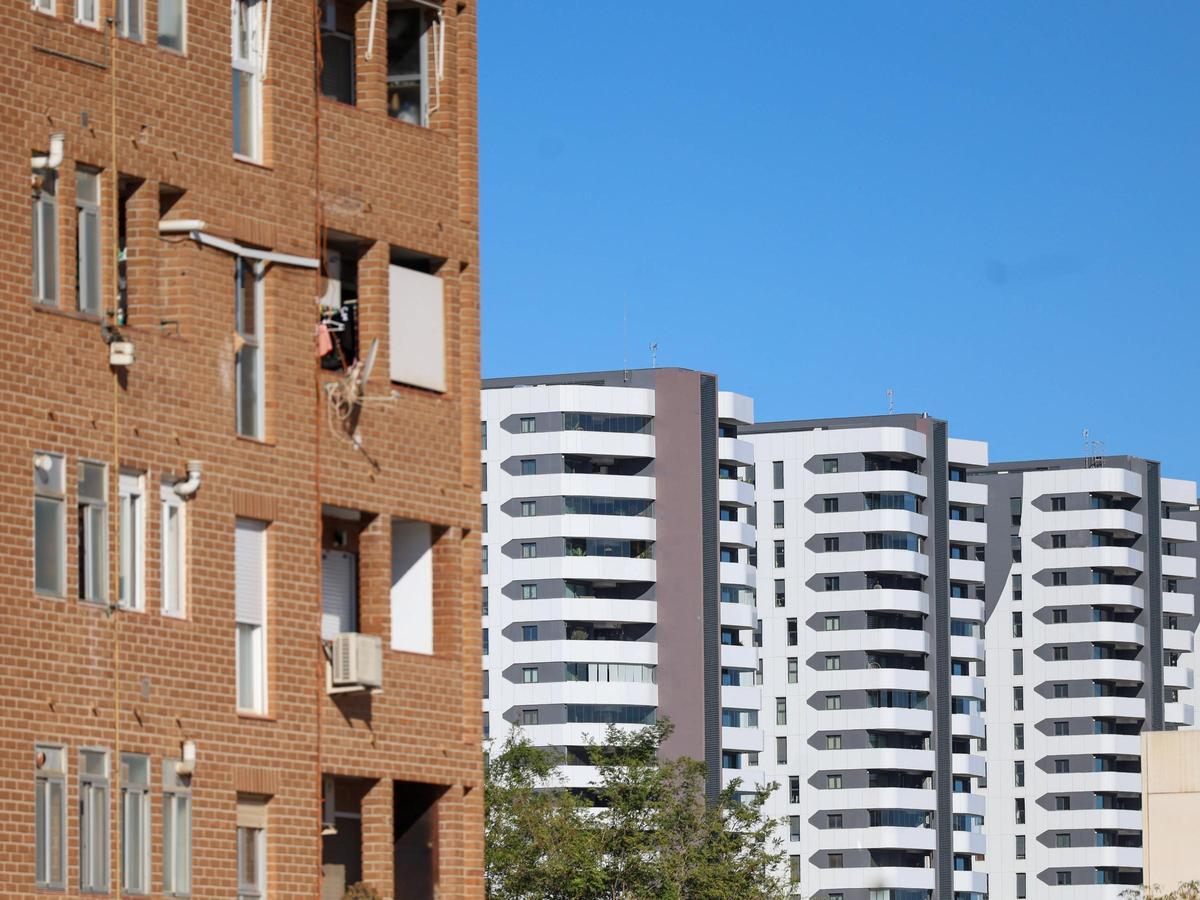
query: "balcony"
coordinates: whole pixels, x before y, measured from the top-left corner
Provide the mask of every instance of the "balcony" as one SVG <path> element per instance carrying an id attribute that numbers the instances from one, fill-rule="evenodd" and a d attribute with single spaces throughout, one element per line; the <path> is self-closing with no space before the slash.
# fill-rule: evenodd
<path id="1" fill-rule="evenodd" d="M 985 580 L 985 565 L 983 561 L 968 559 L 953 559 L 949 559 L 949 576 L 951 580 L 983 584 Z"/>
<path id="2" fill-rule="evenodd" d="M 746 752 L 762 752 L 764 748 L 764 733 L 761 728 L 753 727 L 722 727 L 722 749 L 731 751 Z"/>
<path id="3" fill-rule="evenodd" d="M 719 542 L 723 545 L 731 545 L 744 548 L 753 548 L 756 543 L 756 528 L 743 522 L 722 520 L 718 522 L 719 528 Z"/>
<path id="4" fill-rule="evenodd" d="M 948 485 L 948 503 L 958 505 L 986 506 L 988 502 L 988 487 L 985 483 L 950 481 Z"/>
<path id="5" fill-rule="evenodd" d="M 718 437 L 718 456 L 721 463 L 743 466 L 752 466 L 755 461 L 753 444 L 742 439 L 726 437 Z"/>
<path id="6" fill-rule="evenodd" d="M 1164 716 L 1166 722 L 1189 728 L 1195 724 L 1195 713 L 1193 704 L 1178 702 L 1164 703 Z"/>
<path id="7" fill-rule="evenodd" d="M 751 507 L 755 505 L 755 486 L 747 482 L 733 479 L 718 479 L 718 497 L 719 503 L 743 507 Z"/>
<path id="8" fill-rule="evenodd" d="M 719 562 L 719 580 L 721 584 L 728 585 L 743 586 L 753 588 L 757 586 L 757 575 L 756 568 L 745 563 Z"/>
<path id="9" fill-rule="evenodd" d="M 877 611 L 914 612 L 928 615 L 930 608 L 929 597 L 925 592 L 882 588 L 872 588 L 863 590 L 850 590 L 810 593 L 805 596 L 805 604 L 815 612 L 832 612 L 854 610 Z"/>

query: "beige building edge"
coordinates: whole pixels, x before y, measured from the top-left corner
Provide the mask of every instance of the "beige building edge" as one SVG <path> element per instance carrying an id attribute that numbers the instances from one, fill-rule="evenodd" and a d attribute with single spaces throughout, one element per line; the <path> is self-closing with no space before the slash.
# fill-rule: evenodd
<path id="1" fill-rule="evenodd" d="M 1200 855 L 1195 828 L 1200 819 L 1200 731 L 1176 731 L 1172 732 L 1142 732 L 1144 873 L 1146 882 L 1164 889 L 1173 889 L 1181 882 L 1200 879 Z"/>

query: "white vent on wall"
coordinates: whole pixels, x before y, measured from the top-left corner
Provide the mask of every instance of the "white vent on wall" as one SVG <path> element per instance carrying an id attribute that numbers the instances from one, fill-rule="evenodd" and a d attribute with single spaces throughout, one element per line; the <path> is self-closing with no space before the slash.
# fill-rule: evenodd
<path id="1" fill-rule="evenodd" d="M 333 640 L 331 666 L 331 682 L 333 691 L 378 689 L 382 687 L 382 660 L 381 641 L 378 636 L 355 633 L 344 633 L 336 635 Z"/>

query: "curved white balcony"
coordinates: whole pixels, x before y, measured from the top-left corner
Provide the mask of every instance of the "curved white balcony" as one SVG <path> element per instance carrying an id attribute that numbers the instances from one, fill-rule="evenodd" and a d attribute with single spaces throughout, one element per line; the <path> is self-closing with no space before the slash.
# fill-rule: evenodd
<path id="1" fill-rule="evenodd" d="M 1164 613 L 1188 616 L 1193 615 L 1195 610 L 1194 595 L 1190 593 L 1172 592 L 1163 592 L 1162 597 L 1163 609 Z"/>
<path id="2" fill-rule="evenodd" d="M 950 580 L 982 584 L 985 580 L 985 563 L 979 560 L 963 559 L 950 559 L 948 568 Z"/>
<path id="3" fill-rule="evenodd" d="M 509 535 L 512 540 L 528 540 L 540 538 L 552 538 L 567 535 L 574 537 L 598 537 L 635 540 L 655 540 L 657 532 L 656 519 L 648 516 L 624 516 L 574 515 L 547 515 L 523 517 L 513 517 L 509 519 Z"/>
<path id="4" fill-rule="evenodd" d="M 737 521 L 727 521 L 721 520 L 719 524 L 719 542 L 724 545 L 731 545 L 748 548 L 754 547 L 756 543 L 756 529 L 748 524 Z"/>
<path id="5" fill-rule="evenodd" d="M 984 441 L 951 437 L 948 441 L 948 457 L 951 464 L 970 466 L 987 466 L 989 461 L 988 452 L 988 443 Z"/>
<path id="6" fill-rule="evenodd" d="M 1068 848 L 1053 848 L 1053 864 L 1055 868 L 1085 868 L 1098 867 L 1143 868 L 1143 848 L 1113 846 L 1109 847 L 1081 846 Z M 1129 886 L 1124 886 L 1127 891 Z"/>
<path id="7" fill-rule="evenodd" d="M 1197 496 L 1197 482 L 1192 480 L 1169 478 L 1162 478 L 1160 483 L 1161 499 L 1163 503 L 1177 503 L 1190 506 L 1195 505 Z"/>
<path id="8" fill-rule="evenodd" d="M 1142 478 L 1139 474 L 1124 468 L 1103 467 L 1099 468 L 1061 470 L 1053 472 L 1042 473 L 1047 484 L 1042 494 L 1083 493 L 1102 493 L 1138 497 L 1143 496 Z"/>
<path id="9" fill-rule="evenodd" d="M 949 542 L 956 543 L 963 543 L 979 545 L 987 545 L 987 526 L 985 522 L 980 522 L 964 520 L 949 520 Z"/>
<path id="10" fill-rule="evenodd" d="M 830 612 L 855 610 L 913 612 L 929 615 L 930 605 L 928 594 L 923 592 L 878 588 L 873 589 L 808 593 L 805 597 L 806 606 L 817 612 Z"/>
<path id="11" fill-rule="evenodd" d="M 1161 519 L 1161 536 L 1164 541 L 1183 542 L 1197 541 L 1197 522 L 1177 518 Z"/>
<path id="12" fill-rule="evenodd" d="M 1037 521 L 1041 535 L 1053 532 L 1086 531 L 1095 530 L 1119 532 L 1137 536 L 1143 533 L 1144 523 L 1142 515 L 1132 511 L 1117 509 L 1077 509 L 1075 510 L 1053 511 L 1043 512 Z"/>
<path id="13" fill-rule="evenodd" d="M 987 854 L 987 836 L 981 833 L 953 831 L 953 851 L 957 853 L 969 853 L 975 855 Z"/>
<path id="14" fill-rule="evenodd" d="M 1046 568 L 1102 568 L 1128 572 L 1142 572 L 1144 567 L 1144 553 L 1131 547 L 1111 546 L 1098 547 L 1073 547 L 1045 550 L 1042 555 Z"/>
<path id="15" fill-rule="evenodd" d="M 1083 734 L 1049 738 L 1047 757 L 1052 756 L 1086 755 L 1098 754 L 1127 756 L 1139 756 L 1141 752 L 1141 738 L 1137 735 L 1103 734 Z"/>
<path id="16" fill-rule="evenodd" d="M 985 651 L 985 642 L 977 638 L 959 635 L 951 635 L 950 646 L 952 657 L 960 659 L 979 660 L 984 659 Z"/>
<path id="17" fill-rule="evenodd" d="M 1055 830 L 1076 830 L 1111 829 L 1135 831 L 1142 831 L 1142 810 L 1091 809 L 1087 808 L 1067 811 L 1050 810 L 1046 812 L 1048 827 Z"/>
<path id="18" fill-rule="evenodd" d="M 986 895 L 988 891 L 988 875 L 985 871 L 972 870 L 970 871 L 953 871 L 953 889 L 956 895 L 960 892 L 977 893 L 981 895 Z"/>
<path id="19" fill-rule="evenodd" d="M 928 710 L 877 707 L 871 708 L 844 710 L 818 710 L 815 714 L 819 730 L 824 731 L 843 731 L 860 729 L 887 730 L 932 731 L 932 713 Z"/>
<path id="20" fill-rule="evenodd" d="M 949 503 L 979 506 L 986 506 L 988 501 L 988 491 L 986 483 L 972 482 L 949 481 L 947 495 Z"/>
<path id="21" fill-rule="evenodd" d="M 904 771 L 932 772 L 935 767 L 935 753 L 931 750 L 913 750 L 898 748 L 868 748 L 842 750 L 837 765 L 846 771 L 876 769 L 884 769 Z M 887 789 L 865 789 L 874 791 L 902 789 Z M 825 808 L 835 808 L 826 803 Z M 873 796 L 873 802 L 881 799 Z M 923 795 L 930 792 L 917 791 Z M 882 806 L 878 808 L 892 808 Z"/>
<path id="22" fill-rule="evenodd" d="M 952 808 L 954 813 L 979 815 L 983 816 L 986 812 L 986 796 L 981 793 L 953 793 L 952 798 Z"/>
<path id="23" fill-rule="evenodd" d="M 1164 666 L 1164 684 L 1166 687 L 1182 689 L 1190 689 L 1194 688 L 1194 669 L 1181 666 Z"/>
<path id="24" fill-rule="evenodd" d="M 756 568 L 745 563 L 719 562 L 719 580 L 721 584 L 751 587 L 757 587 L 757 575 Z"/>
<path id="25" fill-rule="evenodd" d="M 952 757 L 952 770 L 955 775 L 966 775 L 976 778 L 984 778 L 988 775 L 986 761 L 983 756 L 975 754 L 964 754 L 954 753 Z"/>
<path id="26" fill-rule="evenodd" d="M 720 610 L 719 617 L 721 625 L 741 629 L 754 629 L 758 617 L 756 607 L 742 603 L 719 603 Z"/>
<path id="27" fill-rule="evenodd" d="M 726 750 L 748 752 L 762 752 L 764 747 L 764 734 L 762 728 L 752 727 L 722 727 L 722 748 Z"/>
<path id="28" fill-rule="evenodd" d="M 751 507 L 755 505 L 755 485 L 735 479 L 718 479 L 718 498 L 720 503 L 744 507 Z"/>
<path id="29" fill-rule="evenodd" d="M 933 828 L 885 827 L 876 827 L 832 829 L 820 829 L 816 831 L 815 849 L 831 851 L 860 849 L 893 849 L 934 850 L 936 845 L 936 832 Z"/>
<path id="30" fill-rule="evenodd" d="M 762 687 L 747 685 L 722 685 L 720 694 L 722 707 L 726 708 L 747 709 L 762 709 Z"/>
<path id="31" fill-rule="evenodd" d="M 760 767 L 751 767 L 747 766 L 740 769 L 721 769 L 722 787 L 728 787 L 735 779 L 740 781 L 742 790 L 751 790 L 757 786 L 769 784 L 773 779 Z"/>
<path id="32" fill-rule="evenodd" d="M 877 470 L 873 471 L 841 472 L 817 475 L 814 483 L 817 493 L 824 494 L 884 493 L 902 492 L 914 494 L 921 497 L 928 497 L 928 486 L 927 479 L 924 475 L 898 470 Z"/>
<path id="33" fill-rule="evenodd" d="M 627 705 L 658 706 L 658 689 L 656 684 L 648 683 L 618 682 L 561 681 L 510 685 L 512 701 L 510 706 L 523 706 L 561 704 L 608 704 L 617 703 Z"/>
<path id="34" fill-rule="evenodd" d="M 821 791 L 819 795 L 820 809 L 912 809 L 932 812 L 936 807 L 936 791 L 932 789 L 894 788 L 862 788 L 836 791 Z M 844 768 L 839 760 L 836 764 L 839 769 Z M 837 750 L 831 754 L 835 760 Z"/>
<path id="35" fill-rule="evenodd" d="M 1178 702 L 1164 703 L 1164 717 L 1166 722 L 1191 728 L 1195 723 L 1195 711 L 1193 704 Z"/>
<path id="36" fill-rule="evenodd" d="M 1145 668 L 1142 662 L 1134 660 L 1108 659 L 1087 659 L 1049 664 L 1060 668 L 1047 670 L 1055 678 L 1069 676 L 1073 678 L 1086 678 L 1121 681 L 1134 683 L 1145 681 Z"/>
<path id="37" fill-rule="evenodd" d="M 638 499 L 654 499 L 656 495 L 656 479 L 652 476 L 645 476 L 579 473 L 549 473 L 525 476 L 513 481 L 513 488 L 520 487 L 520 496 L 533 497 L 562 496 L 587 496 Z"/>
<path id="38" fill-rule="evenodd" d="M 718 437 L 718 451 L 719 462 L 741 466 L 749 466 L 754 464 L 754 449 L 751 443 L 742 439 L 727 437 Z"/>
<path id="39" fill-rule="evenodd" d="M 984 678 L 973 676 L 965 676 L 951 675 L 951 692 L 952 696 L 982 699 L 986 696 L 986 683 Z"/>
<path id="40" fill-rule="evenodd" d="M 1118 884 L 1108 885 L 1087 884 L 1068 886 L 1053 886 L 1053 900 L 1128 900 L 1128 892 L 1131 886 Z M 1053 878 L 1053 869 L 1047 869 L 1045 873 L 1049 878 Z"/>
<path id="41" fill-rule="evenodd" d="M 985 732 L 983 719 L 980 715 L 957 714 L 951 714 L 951 733 L 957 736 L 966 736 L 983 739 Z"/>
<path id="42" fill-rule="evenodd" d="M 814 692 L 832 690 L 907 690 L 925 692 L 930 691 L 931 677 L 929 672 L 920 670 L 884 669 L 872 669 L 817 670 L 807 673 L 807 677 L 801 682 Z"/>
<path id="43" fill-rule="evenodd" d="M 886 867 L 859 867 L 830 870 L 822 870 L 820 878 L 824 887 L 826 880 L 840 889 L 863 891 L 888 887 L 899 889 L 914 889 L 933 890 L 935 871 L 930 868 Z"/>
<path id="44" fill-rule="evenodd" d="M 570 662 L 604 662 L 658 664 L 657 644 L 647 641 L 599 641 L 577 640 L 549 640 L 540 641 L 511 642 L 509 646 L 513 664 L 547 663 L 563 661 Z"/>
<path id="45" fill-rule="evenodd" d="M 883 572 L 928 575 L 929 567 L 928 557 L 924 554 L 905 550 L 862 550 L 833 553 L 822 553 L 815 556 L 815 567 L 818 574 L 833 574 L 845 572 Z"/>
<path id="46" fill-rule="evenodd" d="M 1107 584 L 1089 584 L 1064 587 L 1044 587 L 1039 589 L 1034 597 L 1040 608 L 1061 607 L 1079 605 L 1105 605 L 1120 606 L 1141 609 L 1144 605 L 1144 593 L 1142 589 L 1133 585 Z M 1030 599 L 1030 588 L 1026 588 L 1026 599 Z"/>
<path id="47" fill-rule="evenodd" d="M 579 411 L 654 416 L 656 395 L 653 389 L 639 387 L 578 384 L 526 384 L 503 391 L 505 397 L 497 403 L 505 405 L 497 410 L 500 416 L 523 415 L 540 412 Z"/>
<path id="48" fill-rule="evenodd" d="M 820 649 L 825 652 L 864 650 L 869 651 L 883 650 L 916 653 L 930 653 L 930 636 L 926 631 L 882 628 L 884 629 L 850 629 L 835 631 L 821 632 Z"/>
<path id="49" fill-rule="evenodd" d="M 929 536 L 928 516 L 904 510 L 888 509 L 859 510 L 831 513 L 817 513 L 814 517 L 813 529 L 825 533 L 849 533 L 894 531 L 914 533 L 923 536 Z M 827 555 L 834 554 L 821 554 L 822 559 Z"/>
<path id="50" fill-rule="evenodd" d="M 626 557 L 606 556 L 565 556 L 556 559 L 561 577 L 573 580 L 652 581 L 656 581 L 656 563 L 654 559 L 638 559 Z"/>
<path id="51" fill-rule="evenodd" d="M 576 431 L 556 431 L 509 435 L 509 456 L 525 456 L 563 454 L 650 458 L 655 456 L 655 439 L 652 434 Z"/>
<path id="52" fill-rule="evenodd" d="M 1164 629 L 1162 633 L 1163 635 L 1163 646 L 1165 650 L 1170 650 L 1184 652 L 1190 652 L 1194 650 L 1194 633 L 1183 629 Z"/>
<path id="53" fill-rule="evenodd" d="M 1133 697 L 1104 696 L 1102 697 L 1082 697 L 1047 701 L 1049 711 L 1048 716 L 1090 717 L 1095 716 L 1134 719 L 1142 719 L 1146 717 L 1146 704 L 1144 699 Z"/>
<path id="54" fill-rule="evenodd" d="M 589 742 L 597 743 L 601 742 L 608 726 L 601 723 L 564 723 L 553 724 L 522 726 L 522 730 L 535 746 L 586 746 Z M 623 731 L 639 731 L 649 726 L 640 725 L 621 725 Z"/>
<path id="55" fill-rule="evenodd" d="M 1042 626 L 1040 644 L 1044 646 L 1086 642 L 1116 643 L 1132 647 L 1143 645 L 1145 640 L 1145 630 L 1140 624 L 1129 622 L 1103 621 L 1099 622 L 1090 621 L 1064 624 Z"/>
<path id="56" fill-rule="evenodd" d="M 754 400 L 750 397 L 735 392 L 722 390 L 717 392 L 717 411 L 718 419 L 745 425 L 754 424 Z"/>
<path id="57" fill-rule="evenodd" d="M 1104 772 L 1083 773 L 1078 776 L 1069 776 L 1072 780 L 1067 782 L 1071 790 L 1113 792 L 1120 792 L 1130 794 L 1142 794 L 1142 773 L 1108 771 Z"/>
<path id="58" fill-rule="evenodd" d="M 603 622 L 657 623 L 658 604 L 652 601 L 602 598 L 539 598 L 535 600 L 524 600 L 512 601 L 510 619 L 530 622 L 559 620 Z"/>
<path id="59" fill-rule="evenodd" d="M 985 602 L 974 598 L 951 597 L 950 602 L 950 609 L 951 617 L 976 622 L 984 622 L 986 618 Z"/>
<path id="60" fill-rule="evenodd" d="M 1163 555 L 1162 560 L 1162 574 L 1166 577 L 1171 577 L 1189 579 L 1196 577 L 1196 560 L 1188 557 L 1172 555 Z"/>
<path id="61" fill-rule="evenodd" d="M 757 670 L 759 657 L 757 648 L 747 645 L 742 646 L 722 644 L 720 650 L 720 662 L 723 667 L 750 670 Z"/>

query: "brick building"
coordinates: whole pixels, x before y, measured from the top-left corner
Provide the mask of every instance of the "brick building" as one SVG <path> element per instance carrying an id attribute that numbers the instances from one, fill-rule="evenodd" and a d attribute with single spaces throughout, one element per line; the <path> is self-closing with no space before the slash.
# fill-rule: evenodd
<path id="1" fill-rule="evenodd" d="M 482 820 L 478 565 L 479 346 L 475 3 L 373 0 L 35 0 L 0 10 L 5 104 L 0 112 L 2 308 L 27 348 L 0 403 L 5 436 L 0 521 L 9 539 L 0 556 L 0 626 L 6 639 L 0 743 L 0 895 L 98 892 L 203 897 L 340 897 L 345 885 L 365 880 L 384 897 L 481 896 Z"/>

